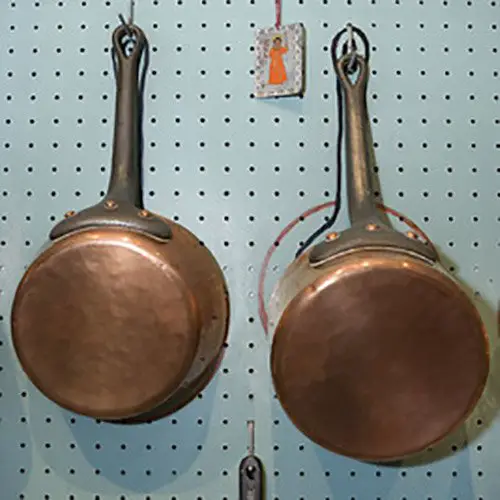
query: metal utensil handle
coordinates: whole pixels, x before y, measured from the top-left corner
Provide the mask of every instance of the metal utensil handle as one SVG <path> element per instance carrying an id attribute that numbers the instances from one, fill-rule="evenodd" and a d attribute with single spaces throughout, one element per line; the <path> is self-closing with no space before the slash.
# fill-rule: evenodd
<path id="1" fill-rule="evenodd" d="M 264 480 L 263 465 L 259 458 L 253 455 L 249 455 L 240 462 L 239 471 L 240 478 L 239 499 L 242 500 L 263 500 L 264 496 L 264 489 L 263 484 Z"/>
<path id="2" fill-rule="evenodd" d="M 248 430 L 249 434 L 249 445 L 248 452 L 251 456 L 255 455 L 255 423 L 253 420 L 249 420 L 247 423 Z"/>
<path id="3" fill-rule="evenodd" d="M 368 114 L 366 102 L 366 90 L 368 78 L 368 64 L 367 59 L 358 53 L 354 54 L 355 60 L 356 74 L 351 77 L 348 74 L 348 67 L 353 64 L 353 53 L 348 53 L 337 59 L 335 52 L 338 41 L 337 36 L 332 44 L 332 56 L 336 73 L 340 81 L 344 96 L 346 127 L 346 148 L 347 182 L 349 216 L 352 225 L 365 224 L 372 221 L 382 225 L 373 196 L 373 184 L 371 176 L 371 166 L 370 144 L 367 136 L 368 120 Z M 357 28 L 353 28 L 356 33 L 363 33 Z"/>
<path id="4" fill-rule="evenodd" d="M 117 84 L 112 169 L 107 194 L 100 202 L 77 213 L 73 211 L 67 213 L 66 218 L 57 224 L 49 234 L 52 240 L 65 236 L 73 232 L 88 229 L 117 227 L 124 230 L 135 231 L 162 241 L 166 241 L 172 238 L 172 231 L 168 222 L 143 208 L 141 179 L 142 174 L 142 97 L 146 73 L 148 48 L 147 40 L 142 30 L 134 24 L 121 24 L 115 29 L 112 39 L 113 65 Z M 145 59 L 140 78 L 139 73 L 141 59 L 144 54 Z M 126 53 L 127 47 L 132 48 Z"/>
<path id="5" fill-rule="evenodd" d="M 141 152 L 142 142 L 141 129 L 142 125 L 141 120 L 141 92 L 139 82 L 139 70 L 141 59 L 147 47 L 147 40 L 142 30 L 134 24 L 125 26 L 121 24 L 115 29 L 112 39 L 116 81 L 117 85 L 115 107 L 115 120 L 112 165 L 112 170 L 106 198 L 118 202 L 123 201 L 131 203 L 138 208 L 142 208 L 141 173 Z M 130 37 L 129 32 L 133 33 L 134 39 L 130 54 L 126 54 L 127 41 Z"/>
<path id="6" fill-rule="evenodd" d="M 263 483 L 264 479 L 263 465 L 259 458 L 255 456 L 255 423 L 253 420 L 249 420 L 247 424 L 249 435 L 249 440 L 248 455 L 240 462 L 239 471 L 239 496 L 240 500 L 263 500 L 264 491 L 264 487 Z"/>

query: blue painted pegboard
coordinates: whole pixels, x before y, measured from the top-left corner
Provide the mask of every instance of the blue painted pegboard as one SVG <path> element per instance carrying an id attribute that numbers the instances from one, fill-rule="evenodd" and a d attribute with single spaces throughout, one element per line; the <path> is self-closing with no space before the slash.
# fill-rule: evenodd
<path id="1" fill-rule="evenodd" d="M 284 22 L 304 22 L 308 33 L 307 90 L 304 99 L 260 101 L 251 98 L 254 28 L 273 24 L 273 0 L 138 0 L 135 19 L 148 35 L 152 48 L 145 109 L 145 201 L 150 209 L 179 220 L 202 238 L 224 266 L 232 298 L 232 321 L 227 354 L 219 374 L 199 398 L 172 418 L 134 428 L 103 424 L 62 411 L 39 394 L 20 371 L 10 343 L 9 318 L 12 295 L 25 266 L 33 259 L 52 225 L 69 209 L 79 209 L 95 202 L 108 184 L 115 90 L 109 55 L 110 36 L 120 11 L 127 13 L 127 1 L 4 0 L 0 8 L 0 485 L 2 500 L 160 500 L 220 500 L 237 498 L 237 463 L 247 450 L 246 419 L 256 418 L 258 452 L 266 464 L 269 500 L 497 500 L 500 495 L 500 385 L 497 308 L 500 291 L 500 223 L 499 2 L 486 0 L 284 0 Z M 487 324 L 492 342 L 492 371 L 485 397 L 466 425 L 426 456 L 392 467 L 363 464 L 322 451 L 295 430 L 274 399 L 268 367 L 269 343 L 264 337 L 257 315 L 257 274 L 267 248 L 282 227 L 304 209 L 333 197 L 336 121 L 334 82 L 329 55 L 330 38 L 349 20 L 366 31 L 373 46 L 369 104 L 384 202 L 416 220 L 438 245 L 449 268 L 467 284 Z M 324 214 L 303 223 L 280 247 L 273 260 L 267 292 L 291 259 L 298 242 L 316 228 Z M 344 213 L 338 227 L 347 225 Z"/>

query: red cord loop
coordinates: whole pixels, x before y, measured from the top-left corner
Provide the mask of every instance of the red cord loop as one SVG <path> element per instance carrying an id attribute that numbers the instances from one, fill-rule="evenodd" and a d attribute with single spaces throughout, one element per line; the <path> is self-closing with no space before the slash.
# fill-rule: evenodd
<path id="1" fill-rule="evenodd" d="M 258 290 L 258 303 L 259 317 L 263 328 L 267 336 L 268 333 L 268 316 L 264 298 L 266 277 L 270 261 L 275 251 L 281 242 L 292 230 L 298 223 L 304 220 L 308 217 L 324 209 L 331 207 L 335 205 L 335 201 L 330 201 L 311 208 L 307 210 L 290 222 L 286 226 L 279 234 L 267 251 L 259 273 Z M 414 231 L 418 236 L 434 249 L 434 245 L 424 231 L 419 228 L 414 222 L 397 211 L 382 204 L 378 204 L 378 208 L 382 210 L 386 213 L 398 218 Z"/>
<path id="2" fill-rule="evenodd" d="M 277 30 L 280 30 L 281 28 L 282 7 L 282 0 L 275 0 L 275 5 L 276 17 L 275 26 Z"/>

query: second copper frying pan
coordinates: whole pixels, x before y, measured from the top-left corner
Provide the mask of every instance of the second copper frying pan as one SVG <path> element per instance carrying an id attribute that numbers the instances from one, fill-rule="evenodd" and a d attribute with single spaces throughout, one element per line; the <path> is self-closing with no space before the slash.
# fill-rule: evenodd
<path id="1" fill-rule="evenodd" d="M 220 268 L 209 250 L 186 228 L 144 209 L 140 183 L 141 161 L 141 90 L 139 72 L 141 60 L 147 52 L 147 40 L 139 26 L 119 26 L 113 34 L 114 59 L 117 82 L 115 130 L 111 179 L 106 197 L 99 203 L 78 213 L 72 213 L 52 230 L 49 244 L 27 270 L 16 291 L 12 312 L 12 332 L 14 347 L 24 370 L 33 382 L 46 396 L 62 406 L 81 414 L 102 419 L 132 422 L 155 418 L 175 411 L 195 397 L 213 375 L 222 352 L 228 326 L 228 301 L 225 281 Z"/>
<path id="2" fill-rule="evenodd" d="M 371 175 L 372 166 L 367 127 L 366 89 L 368 70 L 366 59 L 357 54 L 358 73 L 353 79 L 346 73 L 351 55 L 335 60 L 335 69 L 341 82 L 346 110 L 346 149 L 350 228 L 315 246 L 291 264 L 272 295 L 269 316 L 274 332 L 271 360 L 273 379 L 277 394 L 287 414 L 299 429 L 317 443 L 332 451 L 355 458 L 373 461 L 393 461 L 421 451 L 440 440 L 462 423 L 474 407 L 484 389 L 489 367 L 488 340 L 479 315 L 466 293 L 441 264 L 435 251 L 409 235 L 396 232 L 381 218 L 374 202 Z M 334 56 L 338 36 L 334 41 Z"/>

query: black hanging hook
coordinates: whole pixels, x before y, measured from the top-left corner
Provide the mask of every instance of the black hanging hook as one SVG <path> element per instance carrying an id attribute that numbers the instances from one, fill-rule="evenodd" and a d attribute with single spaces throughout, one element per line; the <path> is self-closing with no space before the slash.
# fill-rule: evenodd
<path id="1" fill-rule="evenodd" d="M 363 43 L 364 52 L 363 56 L 368 63 L 370 56 L 370 45 L 366 34 L 359 28 L 348 23 L 345 28 L 339 31 L 332 40 L 331 49 L 331 55 L 333 64 L 336 65 L 338 58 L 338 49 L 340 44 L 340 40 L 343 35 L 347 33 L 348 37 L 347 42 L 344 42 L 342 46 L 342 56 L 349 52 L 352 56 L 348 64 L 352 64 L 352 61 L 355 61 L 355 58 L 358 53 L 358 49 L 354 34 L 358 35 Z"/>

